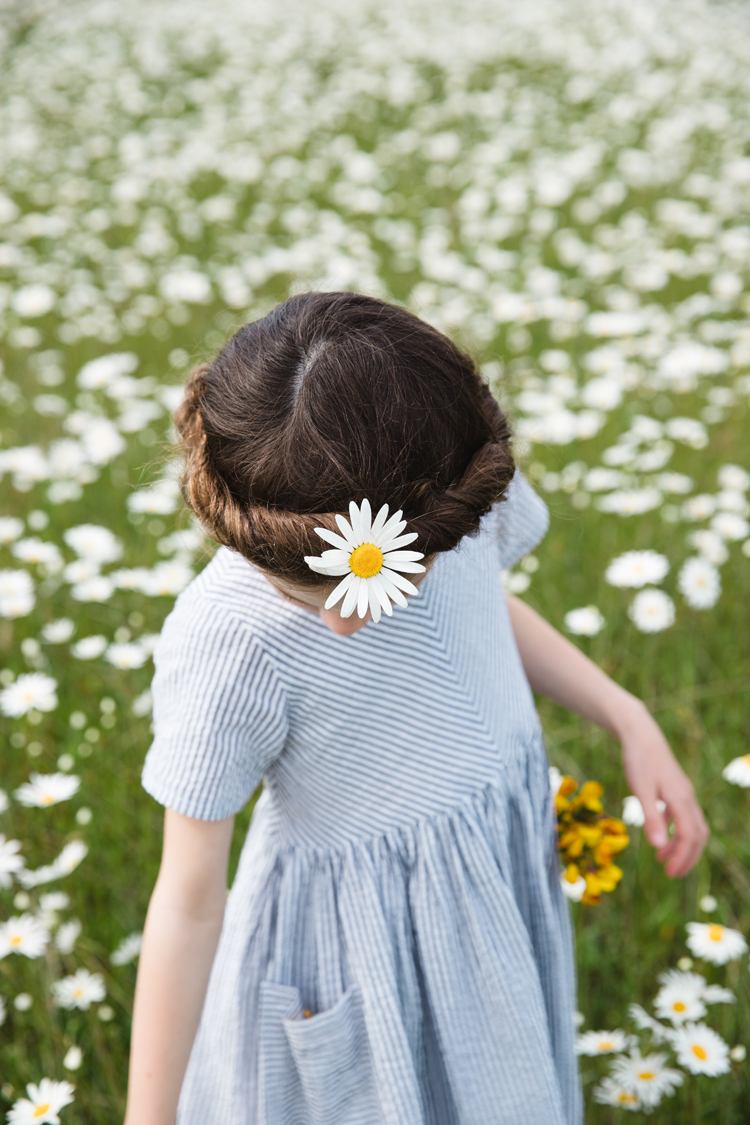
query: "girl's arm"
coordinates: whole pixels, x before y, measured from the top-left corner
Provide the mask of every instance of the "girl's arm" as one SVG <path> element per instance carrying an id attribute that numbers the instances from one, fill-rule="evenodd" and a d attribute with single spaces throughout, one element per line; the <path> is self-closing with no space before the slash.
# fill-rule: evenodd
<path id="1" fill-rule="evenodd" d="M 709 831 L 689 780 L 675 759 L 660 729 L 641 701 L 617 685 L 599 668 L 526 604 L 513 596 L 507 595 L 511 621 L 524 669 L 533 690 L 550 698 L 614 734 L 621 742 L 626 776 L 631 789 L 641 802 L 645 816 L 645 831 L 668 875 L 673 877 L 685 875 L 699 859 L 708 837 Z M 674 836 L 668 838 L 667 819 L 675 822 Z M 660 798 L 666 804 L 666 813 L 660 812 L 655 805 Z"/>
<path id="2" fill-rule="evenodd" d="M 226 874 L 234 818 L 213 822 L 195 820 L 168 809 L 165 815 L 164 845 L 160 870 L 148 909 L 136 988 L 130 1062 L 129 1089 L 125 1125 L 173 1125 L 183 1078 L 202 1010 L 208 980 L 222 924 L 226 894 Z"/>

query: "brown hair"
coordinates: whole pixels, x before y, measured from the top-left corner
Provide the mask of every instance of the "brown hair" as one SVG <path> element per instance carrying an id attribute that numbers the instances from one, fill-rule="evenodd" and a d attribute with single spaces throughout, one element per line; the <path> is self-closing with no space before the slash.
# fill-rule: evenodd
<path id="1" fill-rule="evenodd" d="M 175 419 L 186 457 L 182 486 L 184 499 L 213 537 L 277 577 L 308 587 L 323 586 L 328 580 L 308 569 L 304 555 L 319 555 L 327 546 L 314 531 L 316 525 L 336 530 L 334 513 L 348 513 L 349 502 L 369 499 L 374 513 L 386 502 L 392 513 L 400 507 L 418 539 L 413 546 L 428 555 L 452 549 L 464 536 L 477 530 L 480 518 L 505 492 L 514 472 L 508 423 L 470 358 L 443 334 L 402 308 L 356 293 L 322 292 L 293 296 L 261 319 L 241 327 L 212 362 L 201 365 L 191 375 Z"/>

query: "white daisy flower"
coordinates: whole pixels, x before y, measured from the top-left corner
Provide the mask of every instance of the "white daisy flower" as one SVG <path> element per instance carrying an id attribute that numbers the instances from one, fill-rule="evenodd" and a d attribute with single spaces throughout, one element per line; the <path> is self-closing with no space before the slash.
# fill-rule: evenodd
<path id="1" fill-rule="evenodd" d="M 731 990 L 718 985 L 706 985 L 703 992 L 703 999 L 706 1004 L 723 1003 L 736 1003 L 736 996 Z"/>
<path id="2" fill-rule="evenodd" d="M 8 717 L 18 718 L 32 710 L 47 712 L 54 710 L 58 703 L 56 692 L 57 680 L 45 674 L 36 672 L 19 675 L 16 681 L 6 686 L 0 693 L 0 711 Z"/>
<path id="3" fill-rule="evenodd" d="M 44 565 L 49 573 L 57 573 L 63 568 L 63 559 L 58 547 L 53 543 L 44 541 L 35 537 L 21 539 L 12 545 L 11 554 L 22 562 Z"/>
<path id="4" fill-rule="evenodd" d="M 5 835 L 0 833 L 0 887 L 7 888 L 12 885 L 12 876 L 24 868 L 23 856 L 17 854 L 21 848 L 21 843 L 17 840 L 6 840 Z"/>
<path id="5" fill-rule="evenodd" d="M 555 797 L 559 791 L 563 778 L 561 771 L 555 766 L 550 766 L 548 769 L 548 774 L 552 796 Z"/>
<path id="6" fill-rule="evenodd" d="M 686 925 L 688 932 L 687 945 L 691 952 L 697 957 L 715 964 L 724 964 L 729 961 L 739 959 L 748 949 L 748 945 L 744 937 L 740 932 L 716 923 L 703 923 L 691 922 Z"/>
<path id="7" fill-rule="evenodd" d="M 382 608 L 390 617 L 393 602 L 403 607 L 407 605 L 405 594 L 417 595 L 418 589 L 399 572 L 422 573 L 426 568 L 417 561 L 425 556 L 420 552 L 400 550 L 418 537 L 416 533 L 401 534 L 406 526 L 400 510 L 388 519 L 388 504 L 383 505 L 373 522 L 369 500 L 364 499 L 360 508 L 353 500 L 349 506 L 350 522 L 337 513 L 336 520 L 342 535 L 317 527 L 315 532 L 334 547 L 319 557 L 304 557 L 312 571 L 331 577 L 345 576 L 327 599 L 324 607 L 329 610 L 343 597 L 341 617 L 350 617 L 356 607 L 359 617 L 364 618 L 369 607 L 374 622 L 379 622 Z"/>
<path id="8" fill-rule="evenodd" d="M 107 647 L 108 643 L 106 637 L 99 635 L 93 635 L 82 638 L 71 647 L 71 653 L 76 659 L 87 660 L 94 659 L 102 655 Z"/>
<path id="9" fill-rule="evenodd" d="M 586 890 L 586 881 L 584 877 L 579 875 L 573 884 L 567 879 L 565 870 L 563 869 L 560 874 L 560 885 L 565 896 L 570 900 L 576 902 L 580 902 Z"/>
<path id="10" fill-rule="evenodd" d="M 599 633 L 605 624 L 605 619 L 596 606 L 592 605 L 574 609 L 565 614 L 564 621 L 567 631 L 575 635 L 593 636 Z"/>
<path id="11" fill-rule="evenodd" d="M 730 489 L 742 492 L 747 491 L 750 487 L 750 474 L 742 467 L 732 464 L 726 464 L 719 470 L 718 479 L 719 484 L 722 489 Z"/>
<path id="12" fill-rule="evenodd" d="M 717 532 L 706 529 L 700 529 L 689 534 L 687 538 L 689 543 L 697 549 L 701 556 L 715 566 L 720 566 L 728 560 L 729 553 L 724 540 Z"/>
<path id="13" fill-rule="evenodd" d="M 746 538 L 750 532 L 750 523 L 743 517 L 733 512 L 723 511 L 714 516 L 711 522 L 711 528 L 725 539 L 736 541 Z"/>
<path id="14" fill-rule="evenodd" d="M 48 932 L 38 918 L 31 914 L 27 913 L 19 916 L 12 917 L 0 925 L 0 960 L 11 953 L 21 954 L 32 959 L 41 956 L 49 938 Z"/>
<path id="15" fill-rule="evenodd" d="M 50 988 L 58 1005 L 66 1009 L 74 1009 L 87 1010 L 93 1002 L 97 1002 L 103 1000 L 106 994 L 102 974 L 91 974 L 88 970 L 81 968 L 74 974 L 54 982 Z"/>
<path id="16" fill-rule="evenodd" d="M 72 873 L 88 853 L 88 846 L 82 840 L 73 840 L 64 846 L 60 853 L 50 864 L 44 865 L 32 871 L 26 870 L 19 873 L 18 880 L 24 887 L 29 888 L 52 881 Z"/>
<path id="17" fill-rule="evenodd" d="M 8 1125 L 60 1125 L 59 1111 L 74 1100 L 73 1095 L 75 1087 L 67 1081 L 54 1081 L 45 1077 L 39 1084 L 29 1083 L 26 1088 L 28 1097 L 16 1100 L 9 1112 L 7 1119 Z"/>
<path id="18" fill-rule="evenodd" d="M 84 524 L 67 529 L 63 535 L 64 542 L 80 557 L 99 564 L 113 562 L 120 558 L 122 551 L 122 547 L 119 541 L 109 528 L 91 524 Z"/>
<path id="19" fill-rule="evenodd" d="M 685 519 L 699 521 L 707 518 L 715 513 L 716 505 L 715 498 L 709 494 L 698 494 L 684 503 L 682 507 L 682 514 Z"/>
<path id="20" fill-rule="evenodd" d="M 673 1044 L 678 1063 L 692 1074 L 704 1074 L 714 1077 L 730 1071 L 729 1047 L 715 1031 L 706 1025 L 689 1022 L 674 1035 Z"/>
<path id="21" fill-rule="evenodd" d="M 116 588 L 110 578 L 102 575 L 96 575 L 75 583 L 71 588 L 71 596 L 78 601 L 91 602 L 103 602 L 109 599 Z"/>
<path id="22" fill-rule="evenodd" d="M 662 985 L 654 1001 L 654 1009 L 659 1019 L 668 1019 L 672 1024 L 679 1025 L 700 1019 L 707 1013 L 703 997 L 706 984 L 705 979 L 700 974 L 670 970 L 660 974 L 659 979 Z"/>
<path id="23" fill-rule="evenodd" d="M 31 772 L 30 781 L 22 785 L 14 792 L 14 796 L 20 803 L 29 807 L 46 807 L 68 799 L 76 793 L 80 786 L 80 778 L 74 775 L 70 775 L 59 772 L 47 775 Z"/>
<path id="24" fill-rule="evenodd" d="M 108 662 L 121 669 L 132 669 L 141 667 L 146 661 L 149 655 L 140 644 L 131 642 L 112 644 L 107 648 L 105 656 Z"/>
<path id="25" fill-rule="evenodd" d="M 13 618 L 26 615 L 33 609 L 35 602 L 34 585 L 30 574 L 25 570 L 2 569 L 0 573 L 0 617 Z"/>
<path id="26" fill-rule="evenodd" d="M 733 759 L 722 771 L 722 776 L 730 782 L 745 788 L 750 788 L 750 753 Z"/>
<path id="27" fill-rule="evenodd" d="M 628 1009 L 629 1015 L 632 1020 L 639 1029 L 649 1031 L 655 1043 L 669 1043 L 674 1033 L 672 1029 L 667 1027 L 649 1015 L 641 1005 L 635 1003 L 631 1003 Z"/>
<path id="28" fill-rule="evenodd" d="M 611 1032 L 603 1031 L 589 1031 L 577 1037 L 576 1044 L 576 1054 L 592 1057 L 609 1053 L 618 1053 L 626 1050 L 629 1044 L 629 1036 L 623 1031 L 618 1029 Z"/>
<path id="29" fill-rule="evenodd" d="M 683 1076 L 681 1072 L 665 1066 L 666 1054 L 654 1053 L 642 1057 L 639 1050 L 635 1049 L 627 1056 L 620 1056 L 612 1061 L 612 1076 L 630 1092 L 636 1095 L 644 1108 L 648 1109 L 658 1105 L 664 1095 L 671 1096 L 676 1088 L 683 1083 Z"/>
<path id="30" fill-rule="evenodd" d="M 613 586 L 622 587 L 640 588 L 648 584 L 659 584 L 669 571 L 669 563 L 666 557 L 653 550 L 642 550 L 640 551 L 628 551 L 611 561 L 605 573 L 605 580 Z"/>
<path id="31" fill-rule="evenodd" d="M 712 913 L 717 909 L 718 903 L 714 895 L 706 894 L 699 899 L 699 907 L 703 913 Z"/>
<path id="32" fill-rule="evenodd" d="M 24 526 L 23 521 L 15 517 L 0 517 L 0 545 L 6 545 L 19 538 L 23 534 Z"/>
<path id="33" fill-rule="evenodd" d="M 747 1057 L 747 1050 L 744 1044 L 738 1044 L 729 1050 L 729 1056 L 733 1061 L 740 1062 L 744 1062 Z"/>
<path id="34" fill-rule="evenodd" d="M 4 790 L 0 789 L 0 813 L 1 813 L 7 810 L 10 804 L 10 801 L 7 794 Z"/>
<path id="35" fill-rule="evenodd" d="M 636 1111 L 642 1107 L 637 1095 L 611 1077 L 605 1077 L 593 1090 L 594 1099 L 600 1104 L 611 1105 L 627 1110 Z"/>
<path id="36" fill-rule="evenodd" d="M 83 1060 L 83 1053 L 81 1048 L 76 1045 L 72 1045 L 69 1049 L 63 1059 L 63 1066 L 69 1070 L 75 1070 L 79 1068 Z"/>
<path id="37" fill-rule="evenodd" d="M 65 618 L 61 618 L 44 625 L 41 631 L 41 637 L 44 642 L 48 644 L 58 644 L 67 642 L 72 636 L 75 630 L 75 624 L 71 619 Z"/>
<path id="38" fill-rule="evenodd" d="M 675 614 L 675 609 L 673 601 L 667 594 L 660 590 L 651 588 L 643 590 L 636 596 L 628 611 L 628 615 L 640 631 L 650 633 L 662 631 L 674 624 Z"/>
<path id="39" fill-rule="evenodd" d="M 66 955 L 72 953 L 76 942 L 82 930 L 82 923 L 77 919 L 72 919 L 60 925 L 55 935 L 55 945 L 60 953 Z"/>
<path id="40" fill-rule="evenodd" d="M 707 558 L 695 557 L 687 560 L 681 568 L 678 578 L 678 586 L 689 605 L 696 609 L 706 609 L 714 606 L 721 593 L 721 583 L 719 571 Z"/>
<path id="41" fill-rule="evenodd" d="M 140 955 L 142 944 L 142 933 L 138 932 L 134 932 L 122 939 L 118 946 L 110 956 L 110 960 L 113 965 L 120 966 L 127 964 L 135 960 Z"/>

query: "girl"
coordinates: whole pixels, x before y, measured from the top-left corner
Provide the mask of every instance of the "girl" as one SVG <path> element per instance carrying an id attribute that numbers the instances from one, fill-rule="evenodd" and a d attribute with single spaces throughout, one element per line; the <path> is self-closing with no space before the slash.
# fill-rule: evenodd
<path id="1" fill-rule="evenodd" d="M 451 341 L 404 310 L 355 293 L 317 293 L 294 297 L 236 334 L 213 362 L 194 372 L 175 420 L 185 447 L 184 498 L 223 549 L 178 599 L 155 653 L 154 740 L 145 764 L 143 786 L 166 807 L 163 860 L 147 918 L 136 993 L 127 1124 L 195 1125 L 576 1125 L 582 1113 L 574 1049 L 574 969 L 568 913 L 561 892 L 545 751 L 530 689 L 544 693 L 615 734 L 622 744 L 626 776 L 645 809 L 647 834 L 670 876 L 685 875 L 700 855 L 708 833 L 689 782 L 642 704 L 612 681 L 522 602 L 504 595 L 498 574 L 535 546 L 547 528 L 546 508 L 513 466 L 507 422 L 471 362 Z M 226 870 L 233 820 L 263 778 L 264 784 L 226 908 Z M 676 827 L 670 839 L 659 798 Z"/>

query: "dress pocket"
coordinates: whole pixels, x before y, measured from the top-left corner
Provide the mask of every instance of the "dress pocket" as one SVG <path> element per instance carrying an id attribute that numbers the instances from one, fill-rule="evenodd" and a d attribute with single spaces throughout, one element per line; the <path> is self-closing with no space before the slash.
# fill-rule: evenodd
<path id="1" fill-rule="evenodd" d="M 310 1018 L 304 1018 L 299 993 L 296 988 L 265 981 L 261 986 L 260 1053 L 259 1066 L 264 1125 L 382 1125 L 360 992 L 355 985 L 344 992 L 334 1007 Z"/>

